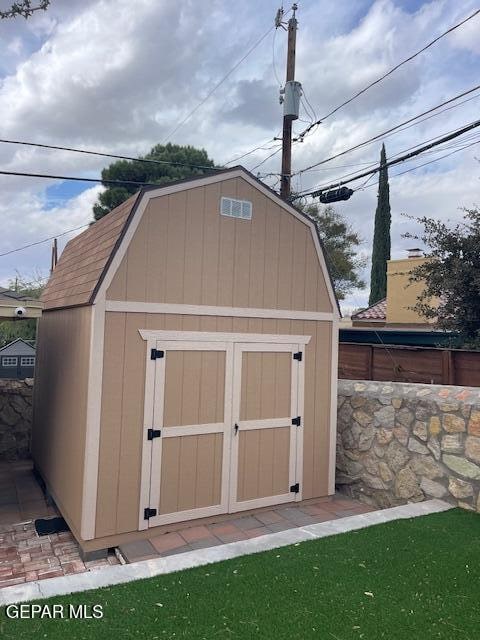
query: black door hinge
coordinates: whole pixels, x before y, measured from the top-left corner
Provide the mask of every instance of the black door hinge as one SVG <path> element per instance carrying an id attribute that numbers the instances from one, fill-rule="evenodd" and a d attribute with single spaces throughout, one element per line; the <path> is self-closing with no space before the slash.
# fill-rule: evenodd
<path id="1" fill-rule="evenodd" d="M 155 509 L 149 508 L 145 508 L 144 511 L 144 519 L 147 520 L 157 515 L 157 510 Z"/>
<path id="2" fill-rule="evenodd" d="M 302 359 L 303 355 L 301 351 L 300 351 L 293 354 L 293 359 L 300 361 L 302 361 Z"/>
<path id="3" fill-rule="evenodd" d="M 153 439 L 161 436 L 161 431 L 162 430 L 149 428 L 147 432 L 148 435 L 147 436 L 148 440 L 153 440 Z"/>
<path id="4" fill-rule="evenodd" d="M 151 349 L 151 360 L 155 360 L 161 358 L 165 357 L 163 356 L 165 355 L 163 350 Z"/>
<path id="5" fill-rule="evenodd" d="M 297 493 L 299 493 L 300 489 L 300 487 L 299 483 L 293 484 L 295 485 L 290 486 L 290 492 Z"/>
<path id="6" fill-rule="evenodd" d="M 301 424 L 301 418 L 299 415 L 298 417 L 292 418 L 292 425 L 296 426 L 300 426 Z"/>

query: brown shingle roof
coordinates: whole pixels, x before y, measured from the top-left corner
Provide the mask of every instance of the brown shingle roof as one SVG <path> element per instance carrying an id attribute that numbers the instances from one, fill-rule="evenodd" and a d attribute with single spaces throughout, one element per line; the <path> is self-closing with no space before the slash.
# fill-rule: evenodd
<path id="1" fill-rule="evenodd" d="M 386 320 L 386 312 L 387 302 L 386 298 L 381 300 L 373 305 L 363 310 L 352 315 L 352 320 Z"/>
<path id="2" fill-rule="evenodd" d="M 63 307 L 83 305 L 90 302 L 96 286 L 103 274 L 115 246 L 120 238 L 139 194 L 135 194 L 86 230 L 68 242 L 53 272 L 41 297 L 45 310 Z"/>

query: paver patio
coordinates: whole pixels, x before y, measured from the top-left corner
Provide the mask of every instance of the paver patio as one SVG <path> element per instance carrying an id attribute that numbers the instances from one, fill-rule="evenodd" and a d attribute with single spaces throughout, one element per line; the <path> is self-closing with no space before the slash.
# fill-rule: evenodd
<path id="1" fill-rule="evenodd" d="M 35 531 L 34 519 L 58 515 L 56 509 L 48 504 L 32 470 L 31 461 L 16 463 L 1 463 L 0 471 L 0 588 L 28 582 L 95 570 L 119 563 L 117 556 L 111 551 L 105 559 L 84 562 L 81 558 L 79 546 L 70 532 L 66 532 L 39 537 Z M 167 556 L 253 538 L 271 533 L 373 511 L 371 507 L 343 496 L 337 496 L 303 504 L 282 505 L 231 517 L 220 516 L 219 521 L 206 524 L 188 524 L 178 529 L 154 536 L 149 540 L 138 541 L 121 545 L 119 551 L 126 563 Z"/>
<path id="2" fill-rule="evenodd" d="M 114 554 L 109 554 L 108 559 L 85 562 L 81 560 L 79 546 L 70 532 L 66 532 L 39 537 L 35 531 L 34 520 L 38 518 L 50 517 L 58 515 L 57 510 L 46 502 L 43 492 L 33 473 L 31 460 L 19 462 L 4 462 L 0 464 L 0 588 L 27 582 L 83 572 L 120 563 Z"/>
<path id="3" fill-rule="evenodd" d="M 293 528 L 334 520 L 353 515 L 374 511 L 375 509 L 357 501 L 338 495 L 332 498 L 321 499 L 305 504 L 272 507 L 243 515 L 239 513 L 236 517 L 204 525 L 186 525 L 181 529 L 153 536 L 148 540 L 132 542 L 120 546 L 119 551 L 127 563 L 159 557 L 163 557 L 198 549 L 206 548 L 256 537 Z"/>

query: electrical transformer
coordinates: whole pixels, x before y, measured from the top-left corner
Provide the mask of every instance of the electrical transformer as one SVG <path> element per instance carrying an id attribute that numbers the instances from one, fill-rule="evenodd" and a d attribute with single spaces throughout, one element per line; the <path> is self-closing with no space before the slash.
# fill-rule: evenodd
<path id="1" fill-rule="evenodd" d="M 285 85 L 283 102 L 284 112 L 284 117 L 293 120 L 299 119 L 299 111 L 300 99 L 302 95 L 302 86 L 300 82 L 296 81 L 287 81 Z"/>

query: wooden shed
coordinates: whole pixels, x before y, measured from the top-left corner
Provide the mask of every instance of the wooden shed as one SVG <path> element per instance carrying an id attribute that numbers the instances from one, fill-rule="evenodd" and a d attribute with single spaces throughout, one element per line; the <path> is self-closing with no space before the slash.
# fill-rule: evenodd
<path id="1" fill-rule="evenodd" d="M 44 309 L 38 336 L 32 451 L 35 465 L 85 553 L 150 536 L 188 521 L 324 496 L 334 493 L 338 325 L 339 311 L 314 223 L 241 167 L 234 167 L 214 174 L 142 190 L 67 244 L 43 295 Z"/>

